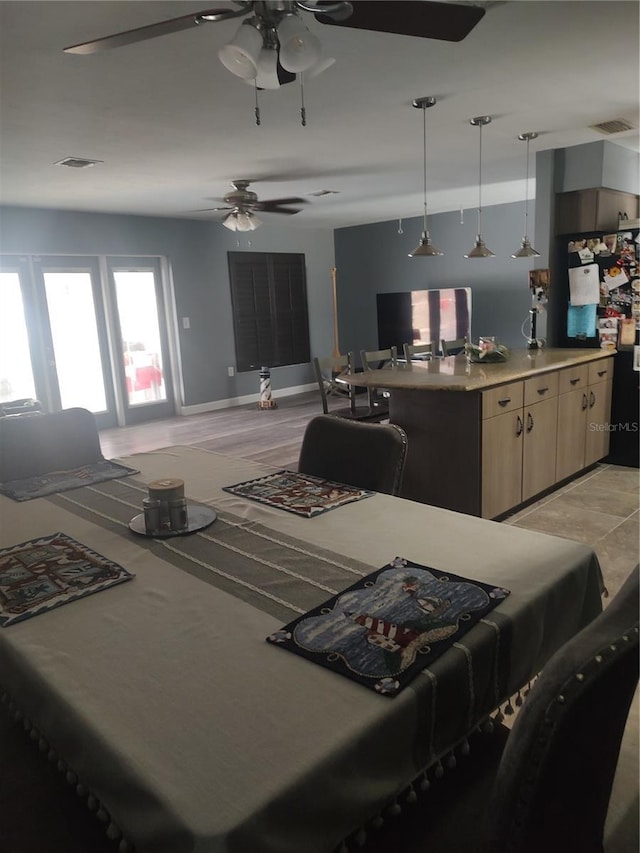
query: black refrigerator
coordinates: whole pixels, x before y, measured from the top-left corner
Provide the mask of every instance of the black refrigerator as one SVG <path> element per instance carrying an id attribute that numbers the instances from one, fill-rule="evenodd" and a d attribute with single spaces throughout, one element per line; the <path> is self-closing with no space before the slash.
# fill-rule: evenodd
<path id="1" fill-rule="evenodd" d="M 612 407 L 610 425 L 610 451 L 604 462 L 639 468 L 640 434 L 639 430 L 640 388 L 640 265 L 639 222 L 634 220 L 626 227 L 622 221 L 618 231 L 609 233 L 593 232 L 559 235 L 555 240 L 551 271 L 551 299 L 554 322 L 550 331 L 554 344 L 560 347 L 593 347 L 616 350 L 612 391 Z"/>

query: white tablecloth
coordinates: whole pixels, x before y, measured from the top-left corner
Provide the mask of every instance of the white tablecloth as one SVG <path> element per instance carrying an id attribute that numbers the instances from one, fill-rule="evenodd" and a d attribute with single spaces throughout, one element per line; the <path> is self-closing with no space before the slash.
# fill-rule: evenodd
<path id="1" fill-rule="evenodd" d="M 600 611 L 600 572 L 594 552 L 584 545 L 380 494 L 309 519 L 226 494 L 220 487 L 268 473 L 263 465 L 191 448 L 179 447 L 130 457 L 123 461 L 139 469 L 144 483 L 162 477 L 183 478 L 188 497 L 265 525 L 271 530 L 379 568 L 397 556 L 512 590 L 509 597 L 395 698 L 387 698 L 264 641 L 283 621 L 173 566 L 125 527 L 117 534 L 101 519 L 81 510 L 77 491 L 19 504 L 0 497 L 1 540 L 3 547 L 61 530 L 137 574 L 133 581 L 0 630 L 0 684 L 84 784 L 96 794 L 140 853 L 328 853 L 350 832 L 372 816 L 442 752 L 452 747 L 484 714 L 494 699 L 491 684 L 475 680 L 475 663 L 500 658 L 505 692 L 514 692 L 542 667 L 549 655 Z"/>

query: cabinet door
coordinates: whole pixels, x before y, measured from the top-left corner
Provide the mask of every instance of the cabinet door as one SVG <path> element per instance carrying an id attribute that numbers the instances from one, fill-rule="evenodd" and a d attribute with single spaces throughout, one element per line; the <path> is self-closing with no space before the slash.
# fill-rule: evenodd
<path id="1" fill-rule="evenodd" d="M 558 399 L 558 422 L 556 460 L 556 481 L 560 481 L 572 475 L 584 467 L 586 435 L 586 415 L 588 407 L 588 388 L 575 390 L 565 394 L 561 394 Z"/>
<path id="2" fill-rule="evenodd" d="M 493 518 L 507 511 L 521 502 L 522 484 L 522 450 L 524 426 L 521 409 L 517 412 L 510 412 L 483 420 L 482 428 L 482 518 Z"/>
<path id="3" fill-rule="evenodd" d="M 585 466 L 595 463 L 607 455 L 609 451 L 610 433 L 610 420 L 612 389 L 612 379 L 590 386 L 587 391 L 588 396 L 587 425 L 585 452 Z"/>
<path id="4" fill-rule="evenodd" d="M 552 486 L 556 480 L 556 440 L 558 417 L 558 399 L 553 397 L 526 408 L 524 412 L 523 473 L 522 490 L 522 501 L 526 500 Z"/>

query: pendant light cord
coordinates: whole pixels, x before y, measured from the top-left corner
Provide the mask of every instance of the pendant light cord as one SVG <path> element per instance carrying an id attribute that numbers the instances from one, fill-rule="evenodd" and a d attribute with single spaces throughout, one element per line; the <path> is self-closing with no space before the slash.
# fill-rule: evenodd
<path id="1" fill-rule="evenodd" d="M 423 195 L 424 217 L 424 222 L 423 229 L 426 235 L 427 229 L 427 180 L 426 149 L 427 144 L 426 139 L 426 116 L 427 108 L 425 103 L 422 107 L 423 117 Z"/>
<path id="2" fill-rule="evenodd" d="M 482 134 L 483 124 L 479 123 L 479 134 L 480 132 L 479 141 L 479 192 L 478 215 L 478 236 L 480 237 L 482 232 L 481 229 L 482 199 Z"/>
<path id="3" fill-rule="evenodd" d="M 526 165 L 526 175 L 525 198 L 525 219 L 524 238 L 528 240 L 528 198 L 529 176 L 529 153 L 530 139 L 531 138 L 527 137 L 526 142 L 526 156 L 527 160 Z"/>

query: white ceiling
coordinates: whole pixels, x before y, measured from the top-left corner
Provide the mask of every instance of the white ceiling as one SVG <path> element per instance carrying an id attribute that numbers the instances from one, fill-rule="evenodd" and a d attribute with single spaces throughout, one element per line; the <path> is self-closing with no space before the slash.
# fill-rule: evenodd
<path id="1" fill-rule="evenodd" d="M 540 136 L 531 146 L 533 167 L 535 150 L 559 148 L 606 139 L 638 151 L 639 100 L 637 0 L 517 0 L 489 5 L 486 15 L 464 41 L 456 43 L 319 25 L 310 14 L 300 13 L 336 64 L 304 86 L 308 125 L 300 126 L 298 83 L 261 93 L 262 126 L 254 125 L 254 89 L 229 73 L 218 60 L 216 51 L 233 37 L 240 20 L 215 23 L 89 56 L 63 54 L 65 46 L 208 8 L 232 5 L 208 0 L 26 1 L 0 2 L 0 201 L 14 205 L 194 218 L 213 217 L 192 212 L 227 193 L 231 178 L 248 178 L 261 199 L 308 194 L 329 188 L 340 194 L 311 199 L 297 217 L 261 216 L 266 221 L 295 226 L 334 227 L 422 215 L 422 114 L 410 105 L 417 96 L 436 95 L 438 104 L 428 111 L 428 188 L 430 212 L 478 206 L 478 129 L 468 125 L 471 117 L 488 114 L 494 121 L 483 130 L 483 203 L 487 205 L 524 199 L 526 145 L 516 139 L 521 132 L 538 131 Z M 636 129 L 609 137 L 590 129 L 589 125 L 617 118 L 627 119 Z M 70 169 L 52 164 L 68 155 L 105 161 L 89 169 Z"/>

